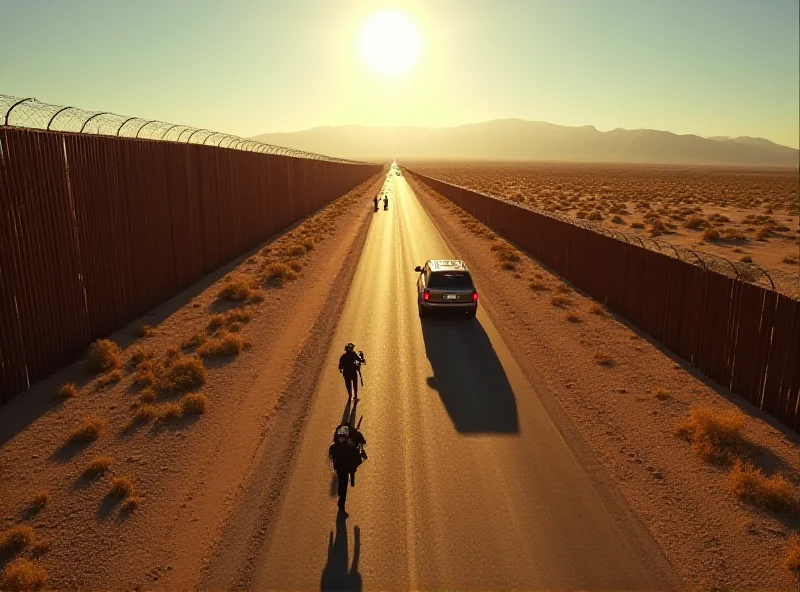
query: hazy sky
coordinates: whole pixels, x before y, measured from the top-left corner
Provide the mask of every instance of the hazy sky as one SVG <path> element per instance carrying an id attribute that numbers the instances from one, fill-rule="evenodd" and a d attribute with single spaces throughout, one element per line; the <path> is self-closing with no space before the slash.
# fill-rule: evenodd
<path id="1" fill-rule="evenodd" d="M 602 130 L 645 127 L 701 135 L 753 135 L 796 147 L 800 144 L 799 0 L 397 0 L 393 2 L 354 0 L 213 1 L 209 0 L 0 0 L 0 93 L 35 97 L 42 101 L 187 124 L 245 136 L 338 124 L 443 126 L 513 117 L 570 125 L 592 124 Z M 416 21 L 423 37 L 420 61 L 403 75 L 386 79 L 367 67 L 358 50 L 358 30 L 370 14 L 385 5 L 401 9 Z"/>

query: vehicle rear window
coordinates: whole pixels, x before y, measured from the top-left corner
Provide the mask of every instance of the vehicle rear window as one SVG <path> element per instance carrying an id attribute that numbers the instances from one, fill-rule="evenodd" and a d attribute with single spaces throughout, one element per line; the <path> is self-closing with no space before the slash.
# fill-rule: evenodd
<path id="1" fill-rule="evenodd" d="M 432 273 L 428 285 L 429 288 L 436 289 L 473 289 L 473 284 L 470 275 L 466 272 L 457 272 L 438 272 Z"/>

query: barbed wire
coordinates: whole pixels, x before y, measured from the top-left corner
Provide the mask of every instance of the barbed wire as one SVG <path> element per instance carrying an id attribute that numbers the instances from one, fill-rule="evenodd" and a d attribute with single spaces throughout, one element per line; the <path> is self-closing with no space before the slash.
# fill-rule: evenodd
<path id="1" fill-rule="evenodd" d="M 533 206 L 527 203 L 513 201 L 503 197 L 496 196 L 475 188 L 455 184 L 450 181 L 429 177 L 438 181 L 491 198 L 513 203 L 518 206 L 536 213 L 616 239 L 667 255 L 703 268 L 708 269 L 739 280 L 765 287 L 794 299 L 800 301 L 800 274 L 794 274 L 772 269 L 768 270 L 758 264 L 731 260 L 721 256 L 698 250 L 679 246 L 666 241 L 613 229 L 593 221 L 573 217 Z"/>
<path id="2" fill-rule="evenodd" d="M 309 159 L 351 164 L 366 164 L 362 162 L 327 156 L 269 144 L 251 139 L 190 126 L 116 114 L 109 112 L 83 110 L 77 107 L 48 104 L 32 98 L 24 98 L 0 94 L 0 125 L 45 130 L 187 143 Z"/>

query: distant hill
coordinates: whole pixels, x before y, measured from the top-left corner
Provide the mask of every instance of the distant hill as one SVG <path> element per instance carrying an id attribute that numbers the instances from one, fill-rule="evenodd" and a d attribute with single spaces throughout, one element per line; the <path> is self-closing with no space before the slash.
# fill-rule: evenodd
<path id="1" fill-rule="evenodd" d="M 708 138 L 647 129 L 635 130 L 616 129 L 608 132 L 600 132 L 593 126 L 571 127 L 517 119 L 505 119 L 446 128 L 382 127 L 347 126 L 315 128 L 299 132 L 264 134 L 253 138 L 267 143 L 339 157 L 378 160 L 394 158 L 400 160 L 423 159 L 476 160 L 528 160 L 673 164 L 699 164 L 798 167 L 799 153 L 797 149 L 782 146 L 761 138 L 740 137 L 736 138 L 715 137 Z"/>

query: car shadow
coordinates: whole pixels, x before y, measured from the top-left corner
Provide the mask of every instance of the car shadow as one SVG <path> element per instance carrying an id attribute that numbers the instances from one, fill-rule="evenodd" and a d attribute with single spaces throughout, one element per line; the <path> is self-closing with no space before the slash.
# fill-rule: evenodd
<path id="1" fill-rule="evenodd" d="M 464 320 L 442 317 L 422 319 L 422 331 L 427 355 L 433 371 L 433 376 L 427 379 L 428 385 L 437 391 L 457 431 L 463 433 L 494 433 L 519 434 L 519 423 L 515 396 L 501 363 L 485 331 L 477 319 Z"/>
<path id="2" fill-rule="evenodd" d="M 329 536 L 327 561 L 321 575 L 320 589 L 324 591 L 330 590 L 345 591 L 361 591 L 363 586 L 362 578 L 358 570 L 358 566 L 360 555 L 360 529 L 358 525 L 354 527 L 353 557 L 352 564 L 349 563 L 347 523 L 343 514 L 339 513 L 336 520 L 336 526 L 335 539 L 332 531 Z"/>

